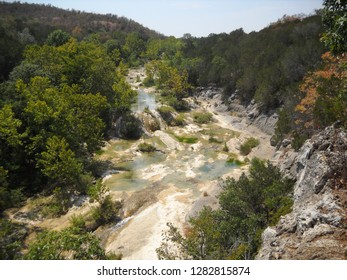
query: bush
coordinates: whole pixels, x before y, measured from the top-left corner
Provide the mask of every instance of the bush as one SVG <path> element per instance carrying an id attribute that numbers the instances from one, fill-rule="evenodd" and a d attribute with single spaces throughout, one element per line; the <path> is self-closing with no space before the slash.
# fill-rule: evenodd
<path id="1" fill-rule="evenodd" d="M 148 153 L 156 151 L 156 149 L 153 145 L 143 142 L 145 143 L 140 143 L 138 146 L 138 150 L 142 152 Z"/>
<path id="2" fill-rule="evenodd" d="M 117 221 L 119 218 L 119 211 L 122 207 L 122 203 L 118 201 L 112 201 L 111 197 L 112 196 L 108 195 L 100 202 L 100 205 L 92 210 L 92 216 L 93 218 L 96 222 L 98 226 L 104 225 L 114 221 Z"/>
<path id="3" fill-rule="evenodd" d="M 155 82 L 153 78 L 148 76 L 144 79 L 143 84 L 143 85 L 147 87 L 151 87 L 155 85 Z"/>
<path id="4" fill-rule="evenodd" d="M 24 242 L 25 237 L 27 236 L 28 230 L 22 225 L 12 223 L 9 221 L 4 219 L 0 219 L 0 260 L 6 260 L 17 259 L 21 258 L 21 249 L 23 248 Z"/>
<path id="5" fill-rule="evenodd" d="M 172 107 L 168 106 L 162 106 L 157 109 L 157 110 L 161 116 L 168 125 L 174 125 L 175 117 L 174 115 L 175 111 Z"/>
<path id="6" fill-rule="evenodd" d="M 193 118 L 196 123 L 201 124 L 206 124 L 212 121 L 212 119 L 213 115 L 211 113 L 207 112 L 196 112 L 194 113 L 193 114 Z"/>
<path id="7" fill-rule="evenodd" d="M 121 138 L 138 140 L 142 135 L 142 131 L 141 126 L 142 126 L 141 121 L 129 112 L 123 116 L 118 127 L 118 133 Z"/>
<path id="8" fill-rule="evenodd" d="M 23 201 L 24 201 L 25 197 L 23 194 L 21 189 L 12 189 L 0 186 L 0 212 L 8 208 L 12 207 L 16 207 L 20 206 Z"/>
<path id="9" fill-rule="evenodd" d="M 240 150 L 242 155 L 247 155 L 251 152 L 253 148 L 257 147 L 260 143 L 258 139 L 251 137 L 252 138 L 248 138 L 245 143 L 244 143 L 240 146 Z"/>
<path id="10" fill-rule="evenodd" d="M 34 242 L 30 244 L 28 252 L 25 256 L 25 259 L 34 260 L 62 260 L 66 259 L 87 260 L 105 260 L 107 257 L 104 250 L 100 245 L 99 239 L 91 233 L 85 232 L 81 232 L 79 228 L 70 227 L 61 231 L 45 231 L 39 234 Z"/>
<path id="11" fill-rule="evenodd" d="M 297 151 L 301 148 L 304 143 L 308 138 L 308 136 L 304 135 L 306 134 L 300 135 L 296 133 L 293 134 L 293 139 L 291 143 L 292 147 L 293 148 Z"/>
<path id="12" fill-rule="evenodd" d="M 176 97 L 172 97 L 168 99 L 168 104 L 178 111 L 181 112 L 188 111 L 189 109 L 189 105 L 186 101 L 182 99 L 177 99 Z"/>
<path id="13" fill-rule="evenodd" d="M 179 114 L 174 120 L 175 125 L 178 126 L 184 126 L 185 124 L 185 119 L 183 114 Z"/>
<path id="14" fill-rule="evenodd" d="M 197 143 L 198 139 L 197 137 L 184 136 L 180 136 L 174 135 L 177 140 L 182 143 L 193 144 Z"/>

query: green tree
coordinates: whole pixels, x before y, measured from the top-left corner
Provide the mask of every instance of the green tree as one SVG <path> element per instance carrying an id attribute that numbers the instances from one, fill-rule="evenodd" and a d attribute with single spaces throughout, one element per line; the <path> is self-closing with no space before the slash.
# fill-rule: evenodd
<path id="1" fill-rule="evenodd" d="M 184 236 L 174 225 L 169 225 L 169 230 L 165 235 L 163 243 L 157 250 L 159 258 L 168 259 L 252 259 L 256 254 L 261 242 L 261 234 L 266 226 L 274 224 L 279 220 L 280 216 L 285 214 L 291 211 L 292 201 L 290 197 L 293 185 L 292 181 L 283 178 L 278 168 L 268 162 L 264 162 L 258 159 L 253 159 L 250 166 L 249 175 L 242 174 L 239 180 L 228 179 L 222 183 L 222 192 L 219 197 L 220 209 L 214 211 L 208 208 L 201 211 L 196 217 L 192 218 L 189 222 L 190 227 L 184 231 Z"/>
<path id="2" fill-rule="evenodd" d="M 84 260 L 104 260 L 107 258 L 104 250 L 101 248 L 100 243 L 97 237 L 91 233 L 85 232 L 81 232 L 80 228 L 71 227 L 60 231 L 45 231 L 39 234 L 34 242 L 30 243 L 28 253 L 23 257 L 28 260 L 63 260 L 67 259 Z"/>
<path id="3" fill-rule="evenodd" d="M 46 151 L 42 152 L 39 161 L 38 159 L 38 164 L 41 168 L 43 174 L 52 180 L 53 184 L 57 186 L 67 187 L 76 186 L 78 185 L 79 177 L 82 172 L 83 168 L 82 164 L 76 159 L 74 152 L 69 149 L 69 145 L 64 138 L 58 138 L 57 136 L 53 136 L 47 140 Z"/>
<path id="4" fill-rule="evenodd" d="M 323 0 L 323 23 L 325 28 L 325 32 L 323 33 L 322 40 L 325 44 L 334 54 L 339 54 L 343 53 L 347 51 L 347 0 Z"/>
<path id="5" fill-rule="evenodd" d="M 58 29 L 58 30 L 53 31 L 48 37 L 45 43 L 51 46 L 55 46 L 55 47 L 63 45 L 68 42 L 69 38 L 70 38 L 70 34 L 61 30 L 62 29 Z"/>
<path id="6" fill-rule="evenodd" d="M 0 211 L 17 204 L 23 199 L 20 188 L 9 185 L 12 181 L 10 177 L 15 177 L 15 174 L 18 168 L 18 160 L 17 158 L 20 154 L 22 145 L 23 135 L 19 132 L 22 122 L 14 117 L 14 113 L 10 105 L 5 105 L 0 111 Z"/>
<path id="7" fill-rule="evenodd" d="M 28 231 L 23 225 L 13 223 L 9 221 L 4 219 L 0 219 L 0 260 L 6 260 L 21 259 L 22 257 L 21 251 L 24 245 L 24 239 L 27 235 Z"/>

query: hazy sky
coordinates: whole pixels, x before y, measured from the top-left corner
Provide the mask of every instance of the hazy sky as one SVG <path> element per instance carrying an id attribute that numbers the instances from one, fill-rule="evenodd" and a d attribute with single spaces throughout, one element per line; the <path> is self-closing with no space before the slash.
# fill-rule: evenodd
<path id="1" fill-rule="evenodd" d="M 247 32 L 260 30 L 280 18 L 285 14 L 289 15 L 300 14 L 300 13 L 309 14 L 322 7 L 323 0 L 212 0 L 46 0 L 26 0 L 21 2 L 50 4 L 57 7 L 99 13 L 109 13 L 127 17 L 136 21 L 143 25 L 166 35 L 173 35 L 180 38 L 184 33 L 191 33 L 194 37 L 206 36 L 212 33 L 230 32 L 241 27 Z"/>

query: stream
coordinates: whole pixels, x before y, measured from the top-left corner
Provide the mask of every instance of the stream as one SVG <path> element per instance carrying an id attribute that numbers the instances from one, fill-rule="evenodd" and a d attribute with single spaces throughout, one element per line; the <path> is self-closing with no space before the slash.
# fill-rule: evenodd
<path id="1" fill-rule="evenodd" d="M 115 198 L 125 197 L 126 211 L 125 209 L 126 222 L 114 227 L 104 242 L 106 250 L 122 254 L 124 259 L 157 259 L 155 249 L 160 246 L 163 231 L 168 230 L 166 225 L 169 221 L 182 230 L 189 217 L 200 210 L 205 204 L 214 208 L 218 207 L 218 201 L 216 197 L 220 191 L 219 183 L 221 178 L 232 177 L 238 177 L 247 167 L 227 162 L 230 155 L 223 147 L 227 144 L 237 141 L 242 133 L 232 130 L 227 123 L 223 123 L 223 119 L 227 119 L 231 116 L 219 116 L 212 122 L 208 124 L 198 124 L 194 123 L 191 112 L 185 112 L 184 117 L 187 124 L 183 127 L 169 127 L 168 129 L 154 132 L 150 137 L 136 141 L 130 141 L 119 139 L 112 139 L 104 150 L 102 158 L 113 162 L 116 167 L 103 178 Z M 138 94 L 137 102 L 132 106 L 132 111 L 139 114 L 146 108 L 151 111 L 157 109 L 156 94 L 135 84 Z M 150 153 L 140 153 L 137 148 L 143 141 L 156 147 L 158 151 Z M 191 144 L 180 142 L 178 136 L 196 138 Z M 133 79 L 144 74 L 133 72 Z M 134 87 L 134 82 L 129 81 Z"/>

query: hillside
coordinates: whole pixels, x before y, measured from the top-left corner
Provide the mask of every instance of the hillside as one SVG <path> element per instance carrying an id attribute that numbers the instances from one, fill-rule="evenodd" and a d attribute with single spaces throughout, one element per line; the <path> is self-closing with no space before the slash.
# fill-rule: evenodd
<path id="1" fill-rule="evenodd" d="M 143 38 L 147 39 L 153 37 L 163 37 L 162 35 L 130 19 L 112 14 L 108 14 L 104 15 L 74 10 L 65 10 L 49 5 L 32 4 L 15 2 L 13 3 L 0 2 L 0 15 L 3 19 L 15 21 L 17 31 L 22 31 L 25 27 L 29 28 L 34 37 L 39 41 L 44 40 L 52 30 L 59 28 L 81 38 L 91 34 L 99 33 L 103 35 L 106 39 L 111 37 L 112 32 L 126 32 L 124 33 L 138 32 Z"/>
<path id="2" fill-rule="evenodd" d="M 13 3 L 0 2 L 0 82 L 6 80 L 13 67 L 19 64 L 22 58 L 23 51 L 27 45 L 36 43 L 41 44 L 45 42 L 49 34 L 55 30 L 60 29 L 68 33 L 73 37 L 79 40 L 87 39 L 89 37 L 96 39 L 103 43 L 111 39 L 117 39 L 118 44 L 124 44 L 128 35 L 132 34 L 133 38 L 138 38 L 143 41 L 147 41 L 151 38 L 163 38 L 164 36 L 154 31 L 149 29 L 130 19 L 109 14 L 105 15 L 84 12 L 73 10 L 66 10 L 47 5 L 32 4 L 15 2 Z"/>

